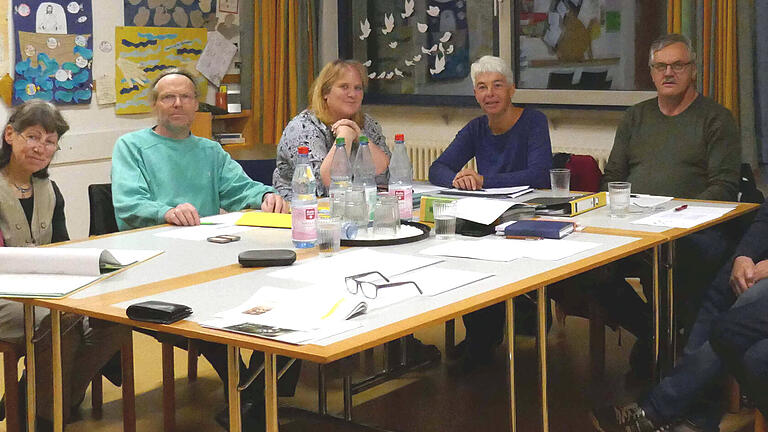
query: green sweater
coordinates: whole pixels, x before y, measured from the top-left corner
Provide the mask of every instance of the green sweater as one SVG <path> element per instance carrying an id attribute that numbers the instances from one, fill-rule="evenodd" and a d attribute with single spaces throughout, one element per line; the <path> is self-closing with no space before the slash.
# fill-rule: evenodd
<path id="1" fill-rule="evenodd" d="M 273 188 L 251 180 L 244 172 L 241 166 L 224 151 L 219 143 L 191 135 L 187 138 L 180 140 L 163 137 L 149 128 L 127 134 L 119 138 L 114 148 L 112 162 L 112 186 L 115 214 L 119 229 L 123 230 L 165 223 L 164 216 L 167 211 L 181 203 L 190 203 L 197 209 L 201 217 L 218 214 L 220 209 L 235 211 L 247 208 L 260 208 L 264 193 L 274 192 Z"/>
<path id="2" fill-rule="evenodd" d="M 709 98 L 699 95 L 686 110 L 675 116 L 666 116 L 660 112 L 657 98 L 642 102 L 628 109 L 616 133 L 613 147 L 603 176 L 603 186 L 612 181 L 630 181 L 632 192 L 695 199 L 733 201 L 737 198 L 741 157 L 737 127 L 729 111 Z"/>

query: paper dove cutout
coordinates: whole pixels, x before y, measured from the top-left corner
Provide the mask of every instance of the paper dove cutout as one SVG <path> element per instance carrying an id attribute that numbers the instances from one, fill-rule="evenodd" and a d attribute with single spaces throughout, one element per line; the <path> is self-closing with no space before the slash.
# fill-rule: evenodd
<path id="1" fill-rule="evenodd" d="M 371 27 L 369 22 L 367 18 L 366 17 L 365 21 L 361 21 L 360 24 L 361 32 L 363 33 L 358 37 L 362 40 L 366 39 L 370 34 L 371 30 Z"/>
<path id="2" fill-rule="evenodd" d="M 400 14 L 403 19 L 410 17 L 413 14 L 414 10 L 414 0 L 405 0 L 404 4 L 404 8 L 405 12 Z"/>
<path id="3" fill-rule="evenodd" d="M 386 13 L 384 16 L 384 20 L 385 28 L 381 30 L 383 34 L 387 34 L 391 32 L 393 30 L 394 26 L 394 16 L 390 13 L 387 17 Z"/>
<path id="4" fill-rule="evenodd" d="M 414 64 L 414 62 L 409 60 L 404 60 L 405 65 L 408 66 L 413 66 Z"/>
<path id="5" fill-rule="evenodd" d="M 422 47 L 421 48 L 422 53 L 430 55 L 436 52 L 437 50 L 437 45 L 435 44 L 429 49 Z"/>
<path id="6" fill-rule="evenodd" d="M 427 14 L 433 17 L 435 17 L 439 15 L 440 9 L 436 6 L 430 6 L 426 11 Z"/>
<path id="7" fill-rule="evenodd" d="M 389 42 L 388 46 L 393 49 L 395 49 L 397 47 L 398 43 L 397 41 L 394 41 L 390 43 Z"/>
<path id="8" fill-rule="evenodd" d="M 426 32 L 428 28 L 427 24 L 419 23 L 417 23 L 417 27 L 419 32 L 421 33 L 425 33 Z"/>
<path id="9" fill-rule="evenodd" d="M 367 61 L 363 63 L 364 66 L 369 67 L 371 66 L 372 62 L 371 60 L 367 60 Z"/>
<path id="10" fill-rule="evenodd" d="M 377 77 L 377 79 L 382 79 L 386 76 L 386 72 L 381 72 Z"/>
<path id="11" fill-rule="evenodd" d="M 369 79 L 375 79 L 376 77 L 376 72 L 371 72 L 373 73 L 368 74 Z"/>
<path id="12" fill-rule="evenodd" d="M 451 37 L 451 33 L 449 32 L 445 32 L 443 36 L 438 40 L 441 42 L 447 42 Z"/>
<path id="13" fill-rule="evenodd" d="M 394 75 L 394 73 L 392 72 L 390 72 L 386 74 L 386 79 L 392 79 L 392 78 Z"/>
<path id="14" fill-rule="evenodd" d="M 394 68 L 394 71 L 393 71 L 396 76 L 403 77 L 403 72 L 396 68 Z"/>
<path id="15" fill-rule="evenodd" d="M 413 61 L 415 62 L 419 62 L 421 60 L 422 56 L 421 55 L 417 55 L 413 57 Z"/>
<path id="16" fill-rule="evenodd" d="M 445 49 L 445 54 L 447 54 L 449 55 L 453 53 L 454 49 L 454 45 L 449 45 L 447 49 Z"/>
<path id="17" fill-rule="evenodd" d="M 435 75 L 440 73 L 445 70 L 445 55 L 443 54 L 438 53 L 435 57 L 435 67 L 434 69 L 430 68 L 430 71 L 429 69 L 431 75 Z"/>

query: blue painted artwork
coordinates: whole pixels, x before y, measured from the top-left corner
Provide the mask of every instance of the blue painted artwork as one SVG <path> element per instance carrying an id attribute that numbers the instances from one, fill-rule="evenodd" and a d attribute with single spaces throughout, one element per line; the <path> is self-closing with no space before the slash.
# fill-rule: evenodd
<path id="1" fill-rule="evenodd" d="M 125 26 L 152 27 L 201 28 L 207 27 L 213 30 L 217 22 L 216 13 L 216 0 L 124 0 L 124 18 Z"/>
<path id="2" fill-rule="evenodd" d="M 13 22 L 16 35 L 15 42 L 16 54 L 15 77 L 13 92 L 13 105 L 19 104 L 30 99 L 43 99 L 58 104 L 90 104 L 92 95 L 93 34 L 91 0 L 13 0 Z"/>

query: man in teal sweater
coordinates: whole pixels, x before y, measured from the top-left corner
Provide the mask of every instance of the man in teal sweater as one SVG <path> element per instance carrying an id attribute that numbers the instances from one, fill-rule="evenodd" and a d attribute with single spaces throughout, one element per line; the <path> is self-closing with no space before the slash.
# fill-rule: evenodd
<path id="1" fill-rule="evenodd" d="M 190 129 L 198 105 L 196 88 L 192 75 L 184 71 L 172 69 L 162 74 L 152 86 L 152 100 L 157 119 L 157 126 L 127 134 L 118 139 L 113 152 L 112 169 L 113 204 L 119 229 L 124 230 L 166 223 L 177 225 L 198 225 L 201 217 L 218 214 L 220 210 L 237 211 L 246 208 L 259 208 L 263 211 L 288 213 L 289 206 L 273 188 L 250 179 L 241 168 L 221 147 L 219 143 L 192 135 Z M 263 428 L 263 386 L 251 385 L 242 394 L 243 421 L 249 431 Z M 227 383 L 227 353 L 224 345 L 197 340 L 198 349 L 212 365 L 224 383 Z M 298 378 L 300 362 L 296 362 L 285 374 L 278 384 L 279 395 L 292 395 Z M 187 338 L 155 332 L 156 339 L 183 348 L 187 348 Z M 251 358 L 251 367 L 256 367 L 255 363 L 263 362 L 263 356 L 257 353 Z M 216 417 L 221 422 L 227 419 L 226 409 Z M 280 357 L 277 362 L 284 365 L 287 359 Z M 246 368 L 241 361 L 241 371 Z"/>
<path id="2" fill-rule="evenodd" d="M 219 143 L 192 135 L 190 129 L 198 105 L 196 87 L 188 73 L 171 69 L 157 80 L 151 94 L 157 121 L 157 126 L 127 134 L 119 138 L 114 149 L 112 163 L 112 188 L 116 219 L 120 230 L 124 230 L 166 223 L 177 225 L 199 225 L 200 217 L 218 214 L 220 209 L 236 211 L 246 208 L 259 208 L 264 211 L 288 213 L 289 207 L 273 188 L 250 179 L 241 168 L 221 147 Z"/>

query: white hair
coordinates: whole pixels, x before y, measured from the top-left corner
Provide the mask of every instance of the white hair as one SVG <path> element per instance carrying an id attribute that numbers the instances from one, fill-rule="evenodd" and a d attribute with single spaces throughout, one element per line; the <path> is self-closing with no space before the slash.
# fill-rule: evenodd
<path id="1" fill-rule="evenodd" d="M 476 85 L 477 76 L 482 73 L 499 73 L 504 76 L 508 84 L 514 84 L 514 78 L 513 73 L 509 65 L 501 58 L 494 56 L 486 55 L 474 62 L 471 66 L 470 74 L 473 85 Z"/>

